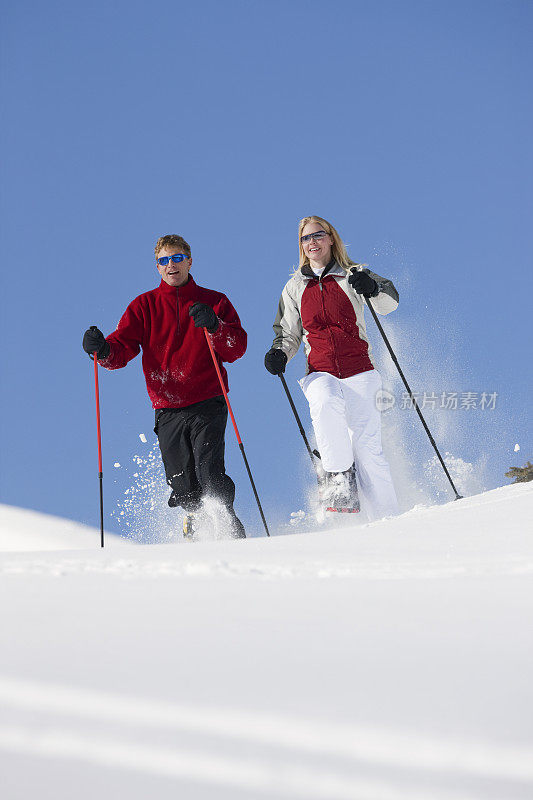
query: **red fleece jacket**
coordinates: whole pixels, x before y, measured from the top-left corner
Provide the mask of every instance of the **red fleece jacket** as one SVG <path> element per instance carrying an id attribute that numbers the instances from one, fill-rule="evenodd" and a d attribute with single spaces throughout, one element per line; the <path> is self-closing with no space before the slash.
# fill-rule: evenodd
<path id="1" fill-rule="evenodd" d="M 111 347 L 108 357 L 98 362 L 107 369 L 122 368 L 142 350 L 142 363 L 149 395 L 154 408 L 180 408 L 222 394 L 221 388 L 203 330 L 195 327 L 188 310 L 196 302 L 205 303 L 213 308 L 219 320 L 217 331 L 210 335 L 225 384 L 228 390 L 227 374 L 221 362 L 232 362 L 241 357 L 246 350 L 247 336 L 231 303 L 223 293 L 197 286 L 190 274 L 186 285 L 176 288 L 162 281 L 158 288 L 140 295 L 131 302 L 119 322 L 116 331 L 106 337 Z"/>

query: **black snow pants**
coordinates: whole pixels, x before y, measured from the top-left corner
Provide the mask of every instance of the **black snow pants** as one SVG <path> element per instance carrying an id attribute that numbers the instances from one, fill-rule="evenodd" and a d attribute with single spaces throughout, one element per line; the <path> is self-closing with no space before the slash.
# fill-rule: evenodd
<path id="1" fill-rule="evenodd" d="M 156 409 L 154 430 L 158 437 L 167 481 L 172 490 L 168 505 L 179 506 L 189 512 L 193 512 L 197 510 L 204 495 L 216 496 L 232 513 L 235 494 L 235 484 L 225 471 L 224 457 L 225 443 L 225 431 L 228 413 L 224 397 L 222 395 L 182 408 Z"/>

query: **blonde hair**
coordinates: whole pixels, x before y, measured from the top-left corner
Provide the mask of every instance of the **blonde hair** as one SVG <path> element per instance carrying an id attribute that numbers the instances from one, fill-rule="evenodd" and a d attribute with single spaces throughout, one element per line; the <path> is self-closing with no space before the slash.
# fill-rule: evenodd
<path id="1" fill-rule="evenodd" d="M 157 261 L 158 254 L 162 248 L 167 246 L 172 247 L 180 248 L 189 259 L 191 256 L 191 250 L 190 245 L 186 242 L 184 238 L 176 234 L 170 234 L 159 237 L 155 246 L 155 256 Z"/>
<path id="2" fill-rule="evenodd" d="M 346 247 L 342 241 L 339 234 L 333 225 L 326 220 L 319 216 L 314 215 L 305 217 L 300 220 L 298 230 L 299 252 L 299 261 L 298 270 L 304 266 L 309 264 L 309 259 L 304 253 L 301 238 L 304 227 L 310 222 L 314 222 L 320 225 L 326 233 L 330 235 L 333 241 L 332 248 L 332 255 L 336 262 L 347 271 L 354 266 L 360 266 L 358 263 L 351 260 L 347 252 Z"/>

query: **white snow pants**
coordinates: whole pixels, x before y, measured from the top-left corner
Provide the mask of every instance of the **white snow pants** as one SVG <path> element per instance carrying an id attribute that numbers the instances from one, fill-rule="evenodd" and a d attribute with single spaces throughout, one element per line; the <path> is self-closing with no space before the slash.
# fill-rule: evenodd
<path id="1" fill-rule="evenodd" d="M 376 405 L 376 394 L 382 387 L 381 377 L 375 369 L 342 379 L 325 372 L 314 372 L 304 377 L 299 383 L 309 403 L 312 422 L 323 468 L 329 472 L 340 472 L 348 470 L 354 462 L 362 497 L 362 504 L 370 520 L 398 513 L 398 503 L 388 463 L 383 455 L 381 439 L 381 417 Z"/>

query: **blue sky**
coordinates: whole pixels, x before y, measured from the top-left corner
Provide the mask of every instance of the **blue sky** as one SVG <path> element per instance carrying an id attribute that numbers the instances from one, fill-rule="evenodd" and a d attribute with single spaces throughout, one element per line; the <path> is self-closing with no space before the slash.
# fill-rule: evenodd
<path id="1" fill-rule="evenodd" d="M 505 483 L 504 471 L 532 457 L 528 418 L 532 387 L 530 366 L 532 170 L 531 36 L 533 5 L 529 2 L 235 2 L 22 2 L 4 8 L 1 34 L 3 130 L 2 251 L 2 501 L 99 524 L 93 375 L 81 348 L 82 332 L 93 323 L 109 334 L 130 300 L 160 282 L 153 263 L 153 246 L 159 235 L 177 231 L 192 244 L 196 282 L 227 293 L 250 335 L 247 356 L 230 367 L 231 400 L 265 509 L 274 526 L 305 505 L 310 478 L 301 441 L 279 381 L 267 374 L 261 362 L 273 336 L 271 327 L 279 295 L 297 258 L 297 222 L 315 212 L 334 222 L 354 257 L 394 280 L 400 293 L 400 308 L 384 320 L 414 391 L 498 392 L 497 408 L 426 412 L 441 449 L 474 466 L 487 489 Z M 101 373 L 106 525 L 120 532 L 124 493 L 149 470 L 153 419 L 138 358 L 121 372 Z M 400 386 L 398 402 L 384 428 L 394 429 L 409 465 L 394 464 L 395 471 L 420 470 L 432 454 L 413 412 L 400 409 Z M 237 482 L 237 507 L 251 531 L 261 527 L 231 428 L 227 435 L 227 469 Z M 296 381 L 303 369 L 301 357 L 291 364 L 286 375 L 306 425 L 310 418 Z M 379 353 L 379 335 L 369 318 L 370 337 Z"/>

